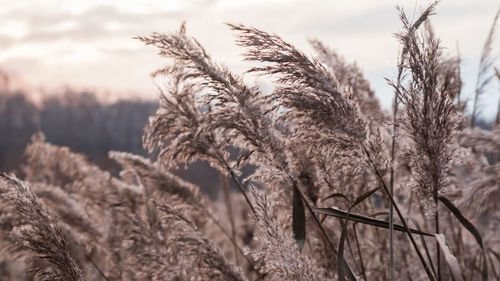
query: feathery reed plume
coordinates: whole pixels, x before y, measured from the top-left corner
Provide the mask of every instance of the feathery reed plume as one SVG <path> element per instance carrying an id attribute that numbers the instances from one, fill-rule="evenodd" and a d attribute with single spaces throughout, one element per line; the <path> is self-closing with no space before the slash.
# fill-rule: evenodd
<path id="1" fill-rule="evenodd" d="M 491 81 L 494 75 L 490 73 L 491 68 L 496 58 L 491 56 L 492 48 L 497 22 L 500 15 L 500 9 L 499 7 L 496 13 L 491 27 L 484 45 L 479 64 L 479 68 L 477 77 L 476 82 L 474 96 L 473 111 L 471 117 L 471 127 L 474 128 L 477 117 L 480 112 L 478 102 L 480 97 L 484 92 L 487 86 Z"/>
<path id="2" fill-rule="evenodd" d="M 160 49 L 160 55 L 172 58 L 177 66 L 169 66 L 155 72 L 152 76 L 166 75 L 172 79 L 166 93 L 162 91 L 161 102 L 162 107 L 158 112 L 155 119 L 151 120 L 144 137 L 145 147 L 151 150 L 157 145 L 161 147 L 171 141 L 168 151 L 163 148 L 159 156 L 162 161 L 171 160 L 170 166 L 179 163 L 189 163 L 193 156 L 200 156 L 209 161 L 214 166 L 225 172 L 228 168 L 225 160 L 213 146 L 219 145 L 224 148 L 223 143 L 219 144 L 212 130 L 218 127 L 206 121 L 210 116 L 205 117 L 204 114 L 209 114 L 215 105 L 210 104 L 211 96 L 215 95 L 219 97 L 230 97 L 230 100 L 220 100 L 214 99 L 215 102 L 222 103 L 229 107 L 233 103 L 243 103 L 246 96 L 252 93 L 240 80 L 223 67 L 214 63 L 199 43 L 193 38 L 186 35 L 184 24 L 177 34 L 154 34 L 149 37 L 137 37 L 148 45 L 153 45 Z M 172 115 L 183 117 L 179 120 L 173 119 Z M 173 133 L 168 133 L 165 128 L 173 129 Z M 250 124 L 246 124 L 242 127 L 248 128 Z M 199 82 L 202 86 L 197 86 L 195 82 Z M 223 95 L 228 92 L 232 93 Z"/>
<path id="3" fill-rule="evenodd" d="M 89 215 L 81 203 L 82 199 L 77 196 L 73 196 L 59 187 L 40 183 L 35 183 L 31 186 L 34 193 L 39 197 L 46 207 L 49 216 L 57 220 L 67 239 L 71 256 L 73 257 L 87 280 L 99 279 L 98 275 L 103 276 L 107 275 L 102 271 L 107 271 L 108 265 L 105 260 L 109 255 L 109 250 L 103 244 L 101 238 L 107 230 L 95 223 L 95 219 Z"/>
<path id="4" fill-rule="evenodd" d="M 112 177 L 110 173 L 102 170 L 91 162 L 83 155 L 70 151 L 68 147 L 61 147 L 45 142 L 43 134 L 38 134 L 32 137 L 32 141 L 26 148 L 27 163 L 23 168 L 28 180 L 35 182 L 35 192 L 40 185 L 61 186 L 57 188 L 46 189 L 40 193 L 41 197 L 52 209 L 61 220 L 69 225 L 73 232 L 86 235 L 82 241 L 85 245 L 86 259 L 84 263 L 89 264 L 89 254 L 95 254 L 99 257 L 97 261 L 107 272 L 120 268 L 117 264 L 105 262 L 108 256 L 113 254 L 114 249 L 108 245 L 106 238 L 112 231 L 113 227 L 110 205 L 114 204 L 134 188 L 119 179 Z M 62 199 L 69 204 L 78 203 L 71 208 L 60 209 L 63 205 L 52 200 Z M 85 218 L 92 222 L 92 228 L 85 227 Z M 92 270 L 101 271 L 96 266 L 92 265 Z M 73 218 L 80 218 L 84 220 L 73 220 Z"/>
<path id="5" fill-rule="evenodd" d="M 120 183 L 113 178 L 109 172 L 101 170 L 99 167 L 89 161 L 85 155 L 73 152 L 67 147 L 53 145 L 45 141 L 45 136 L 41 133 L 37 133 L 32 137 L 31 142 L 26 148 L 25 153 L 27 160 L 27 165 L 23 166 L 23 171 L 29 181 L 45 183 L 61 187 L 66 191 L 91 200 L 82 200 L 81 203 L 96 210 L 105 208 L 109 193 L 113 191 L 109 188 L 103 188 L 113 185 L 118 186 Z"/>
<path id="6" fill-rule="evenodd" d="M 18 241 L 16 251 L 23 251 L 28 250 L 32 252 L 36 258 L 48 262 L 54 269 L 50 271 L 43 268 L 35 268 L 37 275 L 43 280 L 67 280 L 84 281 L 82 273 L 69 253 L 67 242 L 60 228 L 49 216 L 37 196 L 34 194 L 29 185 L 13 176 L 2 173 L 0 176 L 0 197 L 2 201 L 15 207 L 16 213 L 22 219 L 26 221 L 27 225 L 22 226 L 13 232 L 14 239 Z"/>
<path id="7" fill-rule="evenodd" d="M 155 201 L 151 201 L 157 219 L 152 220 L 150 216 L 143 217 L 142 215 L 128 211 L 131 206 L 124 204 L 118 207 L 126 222 L 129 226 L 124 229 L 126 233 L 122 234 L 125 240 L 121 250 L 123 262 L 126 266 L 127 275 L 133 278 L 159 280 L 184 280 L 196 279 L 219 280 L 246 280 L 238 269 L 224 258 L 213 243 L 204 238 L 195 225 L 183 214 L 182 210 Z"/>
<path id="8" fill-rule="evenodd" d="M 497 207 L 497 203 L 500 198 L 499 186 L 500 180 L 500 165 L 498 164 L 491 166 L 483 167 L 483 171 L 488 171 L 483 174 L 481 178 L 477 178 L 475 181 L 471 182 L 468 188 L 464 188 L 462 197 L 458 201 L 459 205 L 468 207 L 470 211 L 474 212 L 475 216 L 481 217 L 488 213 L 491 214 L 491 218 L 494 219 L 495 208 Z"/>
<path id="9" fill-rule="evenodd" d="M 450 168 L 450 163 L 456 154 L 453 141 L 459 129 L 460 124 L 453 102 L 455 92 L 450 87 L 455 76 L 453 72 L 447 71 L 448 67 L 443 63 L 441 50 L 429 23 L 423 32 L 409 32 L 412 27 L 402 10 L 400 17 L 403 23 L 404 35 L 399 35 L 401 42 L 408 53 L 408 58 L 403 67 L 403 79 L 400 84 L 392 86 L 398 87 L 397 92 L 401 101 L 405 107 L 400 122 L 411 142 L 410 146 L 406 148 L 406 152 L 409 157 L 412 170 L 416 184 L 416 189 L 421 198 L 421 202 L 428 214 L 434 216 L 436 233 L 439 233 L 438 197 L 447 185 L 447 178 Z M 437 265 L 438 269 L 437 278 L 441 280 L 439 247 L 437 249 Z"/>
<path id="10" fill-rule="evenodd" d="M 338 82 L 334 75 L 327 71 L 323 64 L 316 60 L 310 59 L 291 45 L 276 35 L 272 35 L 257 29 L 240 25 L 228 25 L 240 33 L 238 41 L 239 46 L 247 47 L 248 51 L 244 54 L 245 60 L 263 62 L 265 66 L 255 67 L 248 71 L 274 76 L 280 85 L 267 99 L 279 101 L 275 108 L 281 106 L 290 110 L 283 114 L 293 117 L 300 117 L 304 116 L 315 118 L 322 125 L 326 123 L 326 128 L 347 134 L 356 138 L 364 138 L 364 123 L 361 119 L 357 119 L 357 108 L 349 95 L 342 94 L 338 89 Z"/>
<path id="11" fill-rule="evenodd" d="M 409 52 L 407 46 L 403 44 L 400 57 L 398 63 L 397 81 L 395 83 L 388 80 L 390 85 L 395 85 L 395 95 L 393 103 L 393 114 L 392 118 L 393 124 L 391 151 L 390 182 L 390 196 L 394 197 L 395 170 L 396 152 L 397 147 L 398 131 L 399 126 L 397 120 L 398 118 L 400 99 L 398 95 L 400 86 L 402 82 L 404 69 L 404 65 L 408 59 Z M 413 24 L 406 23 L 407 27 L 401 35 L 398 35 L 402 38 L 414 36 L 414 34 L 424 22 L 427 23 L 427 19 L 433 14 L 437 2 L 434 2 L 426 8 Z M 394 249 L 393 226 L 393 218 L 394 206 L 391 204 L 389 211 L 389 222 L 390 226 L 389 230 L 390 250 L 389 280 L 394 280 Z M 407 19 L 404 18 L 400 18 L 403 22 Z M 401 10 L 401 15 L 403 15 Z M 460 79 L 459 74 L 458 77 Z"/>
<path id="12" fill-rule="evenodd" d="M 215 103 L 223 103 L 229 106 L 231 101 L 238 105 L 245 102 L 245 97 L 252 92 L 243 85 L 241 81 L 224 68 L 212 62 L 210 58 L 200 44 L 194 39 L 185 35 L 185 28 L 184 23 L 177 34 L 154 34 L 149 37 L 137 37 L 147 45 L 154 45 L 160 49 L 160 54 L 174 59 L 175 66 L 168 66 L 155 72 L 152 76 L 163 75 L 168 75 L 173 78 L 167 88 L 168 95 L 162 91 L 161 101 L 161 107 L 150 121 L 143 138 L 144 146 L 150 150 L 160 146 L 160 153 L 159 157 L 164 164 L 171 166 L 181 163 L 188 164 L 196 157 L 208 161 L 211 165 L 232 178 L 244 195 L 248 204 L 253 209 L 244 189 L 236 177 L 235 171 L 237 167 L 230 165 L 227 141 L 219 136 L 225 132 L 216 129 L 219 127 L 214 116 L 205 113 L 210 112 L 213 105 L 210 99 L 211 94 L 216 96 Z M 253 123 L 247 124 L 245 119 L 240 119 L 244 124 L 243 128 L 251 128 Z M 166 143 L 170 143 L 169 147 L 165 147 Z M 224 116 L 220 115 L 219 117 L 224 120 Z M 225 101 L 224 97 L 231 97 Z M 200 103 L 200 99 L 206 101 Z"/>
<path id="13" fill-rule="evenodd" d="M 240 25 L 229 25 L 233 29 L 240 33 L 237 41 L 239 45 L 248 48 L 245 54 L 246 60 L 262 62 L 265 66 L 254 67 L 248 71 L 273 76 L 278 84 L 276 89 L 264 99 L 269 103 L 274 104 L 272 108 L 285 129 L 285 135 L 288 139 L 287 148 L 301 157 L 306 157 L 310 163 L 319 163 L 319 167 L 338 167 L 340 173 L 359 164 L 368 163 L 364 148 L 373 149 L 374 155 L 382 151 L 371 136 L 367 139 L 366 122 L 358 110 L 357 104 L 353 97 L 352 93 L 343 93 L 339 91 L 339 84 L 336 78 L 317 60 L 311 59 L 278 36 L 269 34 L 257 29 Z M 381 153 L 375 163 L 381 169 L 385 169 L 384 158 Z M 308 147 L 304 152 L 295 148 Z"/>
<path id="14" fill-rule="evenodd" d="M 224 258 L 215 245 L 204 237 L 188 219 L 178 210 L 166 205 L 159 205 L 158 208 L 163 214 L 162 218 L 169 226 L 172 237 L 168 239 L 173 254 L 177 257 L 179 264 L 179 268 L 183 273 L 196 278 L 201 278 L 213 280 L 247 280 L 235 266 Z"/>
<path id="15" fill-rule="evenodd" d="M 256 210 L 254 218 L 262 235 L 258 239 L 263 249 L 255 251 L 249 251 L 251 256 L 257 260 L 262 261 L 262 271 L 267 274 L 273 280 L 328 280 L 324 275 L 324 270 L 317 266 L 313 260 L 301 254 L 297 249 L 292 233 L 286 231 L 277 223 L 271 202 L 266 197 L 263 191 L 252 187 L 250 190 L 251 198 Z"/>
<path id="16" fill-rule="evenodd" d="M 408 59 L 404 66 L 404 78 L 397 92 L 401 101 L 405 107 L 400 122 L 412 142 L 412 146 L 406 150 L 411 159 L 410 165 L 413 171 L 419 192 L 425 204 L 428 198 L 437 198 L 438 193 L 446 186 L 446 177 L 449 171 L 449 164 L 454 156 L 455 150 L 452 144 L 460 126 L 453 102 L 453 98 L 450 88 L 450 81 L 452 77 L 450 73 L 441 71 L 442 67 L 441 52 L 438 41 L 434 37 L 433 31 L 426 27 L 425 34 L 413 32 L 408 36 L 400 36 L 401 42 L 408 51 Z M 401 12 L 401 18 L 405 29 L 409 30 L 410 26 L 405 14 Z M 425 205 L 429 210 L 435 210 L 435 206 Z"/>
<path id="17" fill-rule="evenodd" d="M 167 171 L 161 171 L 158 166 L 151 162 L 150 160 L 140 156 L 128 153 L 111 151 L 108 156 L 119 163 L 122 167 L 121 177 L 125 176 L 131 173 L 136 174 L 132 184 L 143 186 L 145 188 L 144 192 L 150 197 L 158 196 L 162 198 L 170 204 L 183 208 L 186 214 L 189 214 L 189 218 L 196 223 L 197 227 L 202 227 L 206 223 L 207 217 L 204 215 L 213 213 L 200 192 L 199 187 L 185 181 Z"/>
<path id="18" fill-rule="evenodd" d="M 76 231 L 85 235 L 90 239 L 93 239 L 100 236 L 101 230 L 97 229 L 91 219 L 82 207 L 79 201 L 78 201 L 69 194 L 59 187 L 45 184 L 43 183 L 34 183 L 31 187 L 36 196 L 40 198 L 48 208 L 48 211 L 52 213 L 57 218 L 59 222 L 64 223 L 71 227 L 71 229 Z"/>
<path id="19" fill-rule="evenodd" d="M 122 177 L 128 177 L 132 174 L 134 174 L 130 182 L 143 186 L 148 198 L 161 198 L 162 202 L 183 210 L 183 214 L 196 225 L 198 229 L 211 233 L 219 238 L 222 231 L 226 238 L 230 239 L 236 252 L 236 261 L 243 252 L 238 244 L 235 236 L 226 232 L 210 204 L 204 198 L 199 189 L 199 187 L 185 181 L 167 171 L 161 170 L 161 166 L 151 162 L 150 160 L 140 156 L 127 153 L 111 151 L 108 155 L 120 164 L 124 170 L 120 173 Z M 249 267 L 253 267 L 253 263 L 248 259 Z M 218 228 L 211 227 L 212 223 Z"/>
<path id="20" fill-rule="evenodd" d="M 281 141 L 273 130 L 273 123 L 259 99 L 261 93 L 257 89 L 246 86 L 239 77 L 230 72 L 224 67 L 214 62 L 199 43 L 193 38 L 187 35 L 183 25 L 177 34 L 154 34 L 148 37 L 137 37 L 148 45 L 153 45 L 160 49 L 160 55 L 173 59 L 175 66 L 169 66 L 155 72 L 153 76 L 165 75 L 171 79 L 166 91 L 162 91 L 162 107 L 150 122 L 144 137 L 145 147 L 151 150 L 156 146 L 163 147 L 160 153 L 160 159 L 170 165 L 180 162 L 187 163 L 196 156 L 206 160 L 223 173 L 230 175 L 234 182 L 239 167 L 248 162 L 266 166 L 272 170 L 262 175 L 264 183 L 266 175 L 270 178 L 286 178 L 286 172 L 284 175 L 277 167 L 282 167 L 286 157 L 280 154 Z M 229 161 L 227 149 L 230 146 L 237 147 L 242 151 L 235 162 Z M 163 146 L 170 142 L 169 148 Z"/>
<path id="21" fill-rule="evenodd" d="M 347 63 L 344 58 L 332 49 L 328 47 L 322 42 L 318 40 L 310 40 L 311 44 L 318 56 L 318 60 L 325 64 L 331 72 L 335 74 L 335 78 L 338 80 L 339 88 L 345 91 L 351 91 L 359 104 L 361 112 L 370 119 L 384 119 L 384 113 L 380 107 L 379 101 L 375 96 L 374 92 L 370 87 L 369 83 L 363 75 L 361 70 L 356 63 Z"/>
<path id="22" fill-rule="evenodd" d="M 449 94 L 452 99 L 457 99 L 457 104 L 456 109 L 462 112 L 463 110 L 461 104 L 460 106 L 459 98 L 462 87 L 461 71 L 460 63 L 461 65 L 461 59 L 459 54 L 455 55 L 457 56 L 453 56 L 446 58 L 442 58 L 441 63 L 441 72 L 443 72 L 443 76 L 447 76 L 448 81 L 449 85 L 448 88 Z"/>

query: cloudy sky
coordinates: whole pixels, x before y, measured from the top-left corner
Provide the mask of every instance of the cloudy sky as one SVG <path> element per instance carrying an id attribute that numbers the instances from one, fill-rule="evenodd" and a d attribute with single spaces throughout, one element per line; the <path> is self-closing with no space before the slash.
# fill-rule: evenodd
<path id="1" fill-rule="evenodd" d="M 312 53 L 307 39 L 317 38 L 335 49 L 350 61 L 356 61 L 372 84 L 384 106 L 389 107 L 392 97 L 391 89 L 384 82 L 384 77 L 393 77 L 398 51 L 397 42 L 393 35 L 400 27 L 395 6 L 400 5 L 411 15 L 430 1 L 362 0 L 311 0 L 307 1 L 291 0 L 121 0 L 117 1 L 89 0 L 0 0 L 0 66 L 34 88 L 57 89 L 67 85 L 80 89 L 91 89 L 122 96 L 155 97 L 155 92 L 149 73 L 163 64 L 153 48 L 144 46 L 132 37 L 139 35 L 146 35 L 152 32 L 168 32 L 177 30 L 182 21 L 187 21 L 187 31 L 197 38 L 214 58 L 236 72 L 242 73 L 249 65 L 241 63 L 240 50 L 234 45 L 234 36 L 223 23 L 228 22 L 250 25 L 278 34 L 307 53 Z M 497 0 L 442 0 L 437 9 L 437 14 L 432 19 L 436 31 L 442 40 L 447 53 L 455 53 L 458 45 L 463 58 L 463 71 L 465 82 L 464 94 L 470 97 L 475 80 L 480 52 L 499 4 Z M 495 113 L 499 95 L 497 90 L 484 98 L 484 116 L 491 118 Z M 500 54 L 500 36 L 494 45 L 494 54 Z M 495 81 L 495 90 L 500 88 Z"/>

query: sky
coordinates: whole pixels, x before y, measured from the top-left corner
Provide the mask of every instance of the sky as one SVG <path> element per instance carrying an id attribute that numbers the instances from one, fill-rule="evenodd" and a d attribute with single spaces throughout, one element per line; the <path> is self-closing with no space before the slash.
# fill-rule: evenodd
<path id="1" fill-rule="evenodd" d="M 147 47 L 133 38 L 138 35 L 147 35 L 153 32 L 175 32 L 184 20 L 187 24 L 187 32 L 197 38 L 215 60 L 227 66 L 236 73 L 243 73 L 250 65 L 241 61 L 242 50 L 234 44 L 235 35 L 223 23 L 239 23 L 256 27 L 279 35 L 307 54 L 314 55 L 308 39 L 319 39 L 345 57 L 347 61 L 356 62 L 364 72 L 385 108 L 389 108 L 394 94 L 383 78 L 394 78 L 398 53 L 398 43 L 394 35 L 400 28 L 396 6 L 402 6 L 410 17 L 421 10 L 431 1 L 359 0 L 311 0 L 307 1 L 291 0 L 122 0 L 118 1 L 110 0 L 0 0 L 0 67 L 31 88 L 48 92 L 68 86 L 78 89 L 95 90 L 111 97 L 131 97 L 152 98 L 156 96 L 154 84 L 149 74 L 164 64 L 165 60 L 157 56 L 154 47 Z M 497 0 L 441 0 L 432 19 L 436 34 L 441 38 L 445 53 L 455 54 L 458 46 L 463 59 L 462 70 L 465 85 L 463 94 L 467 99 L 472 97 L 481 52 L 495 14 L 500 4 Z M 500 93 L 500 85 L 495 80 L 482 100 L 484 118 L 491 119 L 495 115 Z M 493 45 L 493 53 L 500 56 L 500 35 Z M 495 65 L 500 66 L 500 59 Z"/>

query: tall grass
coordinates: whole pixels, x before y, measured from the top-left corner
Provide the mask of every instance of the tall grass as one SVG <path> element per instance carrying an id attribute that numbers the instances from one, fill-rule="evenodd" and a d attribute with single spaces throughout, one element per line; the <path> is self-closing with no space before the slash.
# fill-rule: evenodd
<path id="1" fill-rule="evenodd" d="M 200 43 L 188 34 L 184 23 L 177 32 L 136 37 L 141 41 L 156 48 L 167 65 L 151 74 L 158 81 L 159 109 L 150 117 L 143 136 L 143 146 L 156 156 L 154 161 L 134 154 L 113 151 L 108 154 L 122 169 L 117 177 L 89 162 L 85 156 L 46 142 L 42 134 L 35 135 L 25 151 L 26 163 L 21 169 L 22 181 L 13 175 L 0 174 L 1 280 L 498 280 L 500 263 L 499 212 L 496 202 L 500 199 L 500 167 L 498 161 L 488 161 L 500 149 L 500 127 L 489 131 L 469 127 L 478 112 L 467 118 L 460 103 L 460 57 L 446 55 L 428 20 L 435 12 L 436 4 L 431 4 L 413 22 L 400 10 L 402 29 L 397 35 L 401 48 L 396 77 L 387 79 L 395 93 L 393 114 L 382 109 L 358 65 L 349 62 L 319 40 L 310 40 L 316 56 L 307 55 L 277 35 L 243 25 L 227 24 L 237 36 L 236 43 L 246 50 L 244 59 L 255 63 L 249 71 L 272 81 L 275 87 L 270 94 L 245 83 L 243 78 L 212 59 Z M 218 200 L 207 199 L 198 187 L 172 174 L 172 170 L 199 160 L 206 161 L 220 172 L 222 195 Z M 254 172 L 244 179 L 242 169 L 254 167 Z M 239 189 L 231 190 L 229 180 Z"/>

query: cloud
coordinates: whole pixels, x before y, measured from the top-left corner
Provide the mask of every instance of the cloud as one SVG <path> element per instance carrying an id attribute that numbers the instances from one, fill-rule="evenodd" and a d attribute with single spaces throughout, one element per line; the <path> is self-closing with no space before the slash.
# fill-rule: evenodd
<path id="1" fill-rule="evenodd" d="M 0 35 L 0 49 L 10 48 L 13 43 L 16 40 L 10 36 L 6 35 Z"/>
<path id="2" fill-rule="evenodd" d="M 16 10 L 9 13 L 3 20 L 14 20 L 25 19 L 23 23 L 27 25 L 28 32 L 14 41 L 18 44 L 27 43 L 39 43 L 50 42 L 55 40 L 66 39 L 77 42 L 100 39 L 104 37 L 119 37 L 137 30 L 141 30 L 143 26 L 166 19 L 174 19 L 178 20 L 182 18 L 182 14 L 177 12 L 159 12 L 153 11 L 148 14 L 143 14 L 120 11 L 118 8 L 109 6 L 94 6 L 80 14 L 65 13 L 56 11 L 38 13 L 35 11 Z M 109 29 L 110 24 L 113 24 L 119 28 Z"/>

